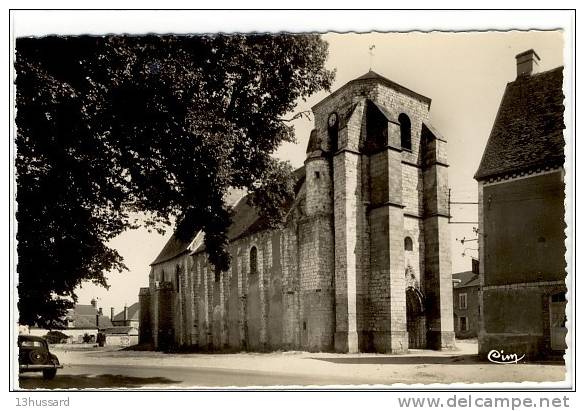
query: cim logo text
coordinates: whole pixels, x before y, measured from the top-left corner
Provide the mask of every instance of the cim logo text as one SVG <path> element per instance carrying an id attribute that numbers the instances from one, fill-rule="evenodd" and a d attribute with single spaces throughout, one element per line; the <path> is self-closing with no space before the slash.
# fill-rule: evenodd
<path id="1" fill-rule="evenodd" d="M 490 362 L 500 364 L 508 364 L 517 363 L 522 360 L 525 356 L 525 354 L 519 357 L 516 353 L 505 354 L 503 350 L 497 351 L 499 350 L 492 350 L 488 353 L 487 357 Z"/>

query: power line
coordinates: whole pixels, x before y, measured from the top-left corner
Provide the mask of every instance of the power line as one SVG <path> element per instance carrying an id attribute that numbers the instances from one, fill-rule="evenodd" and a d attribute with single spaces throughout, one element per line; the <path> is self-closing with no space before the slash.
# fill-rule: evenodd
<path id="1" fill-rule="evenodd" d="M 451 199 L 451 188 L 449 188 L 448 193 L 448 223 L 451 224 L 471 224 L 476 225 L 479 223 L 477 222 L 462 221 L 458 222 L 456 221 L 451 221 L 452 216 L 451 215 L 451 206 L 452 204 L 457 205 L 476 205 L 479 203 L 477 202 L 452 202 Z"/>

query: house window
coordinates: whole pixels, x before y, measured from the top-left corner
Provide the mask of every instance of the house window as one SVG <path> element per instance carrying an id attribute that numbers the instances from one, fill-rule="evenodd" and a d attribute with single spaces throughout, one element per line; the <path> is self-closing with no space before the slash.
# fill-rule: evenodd
<path id="1" fill-rule="evenodd" d="M 178 294 L 180 291 L 180 269 L 179 265 L 176 266 L 175 275 L 175 289 Z"/>
<path id="2" fill-rule="evenodd" d="M 161 283 L 164 282 L 165 282 L 165 274 L 164 270 L 162 271 L 161 272 L 161 280 L 160 278 Z"/>
<path id="3" fill-rule="evenodd" d="M 459 294 L 459 309 L 467 309 L 467 295 L 466 293 L 463 293 Z"/>
<path id="4" fill-rule="evenodd" d="M 406 114 L 403 113 L 399 115 L 398 120 L 400 124 L 401 146 L 403 149 L 410 150 L 412 149 L 411 134 L 411 122 L 409 118 Z"/>
<path id="5" fill-rule="evenodd" d="M 411 238 L 409 237 L 405 237 L 404 242 L 404 247 L 405 251 L 413 251 L 413 242 Z"/>
<path id="6" fill-rule="evenodd" d="M 316 179 L 320 179 L 320 173 L 319 171 L 315 171 L 315 177 Z"/>
<path id="7" fill-rule="evenodd" d="M 256 274 L 257 272 L 257 249 L 255 246 L 251 248 L 250 253 L 250 274 Z"/>
<path id="8" fill-rule="evenodd" d="M 459 330 L 463 332 L 468 331 L 468 326 L 467 317 L 459 317 Z"/>

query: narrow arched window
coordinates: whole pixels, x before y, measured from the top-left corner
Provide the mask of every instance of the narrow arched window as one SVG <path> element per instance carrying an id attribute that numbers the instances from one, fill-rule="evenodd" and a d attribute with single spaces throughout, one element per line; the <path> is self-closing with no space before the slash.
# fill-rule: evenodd
<path id="1" fill-rule="evenodd" d="M 409 237 L 405 237 L 404 242 L 404 247 L 405 251 L 413 251 L 413 242 L 411 238 Z"/>
<path id="2" fill-rule="evenodd" d="M 328 118 L 328 133 L 330 148 L 330 152 L 334 153 L 338 150 L 338 137 L 339 121 L 337 113 L 331 113 Z"/>
<path id="3" fill-rule="evenodd" d="M 249 260 L 250 266 L 250 274 L 256 274 L 257 272 L 257 249 L 255 246 L 251 248 L 250 253 L 250 262 Z"/>
<path id="4" fill-rule="evenodd" d="M 412 149 L 411 132 L 411 122 L 409 118 L 406 114 L 402 113 L 397 117 L 400 124 L 401 146 L 403 149 L 410 150 Z"/>
<path id="5" fill-rule="evenodd" d="M 366 108 L 366 145 L 369 150 L 376 152 L 388 146 L 388 117 L 381 111 L 380 107 L 370 100 L 369 99 Z"/>

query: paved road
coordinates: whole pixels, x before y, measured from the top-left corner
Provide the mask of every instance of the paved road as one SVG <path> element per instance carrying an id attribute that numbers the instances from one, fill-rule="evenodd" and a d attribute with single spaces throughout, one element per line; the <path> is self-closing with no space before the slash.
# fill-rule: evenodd
<path id="1" fill-rule="evenodd" d="M 565 380 L 565 368 L 562 363 L 524 364 L 502 365 L 481 361 L 477 355 L 477 343 L 460 341 L 457 351 L 444 351 L 414 350 L 406 355 L 364 354 L 346 354 L 291 352 L 217 354 L 169 354 L 116 349 L 111 347 L 100 349 L 93 347 L 53 347 L 54 352 L 65 366 L 52 381 L 44 381 L 39 373 L 21 375 L 19 386 L 23 389 L 77 389 L 82 388 L 163 389 L 195 387 L 306 386 L 381 384 L 483 383 L 492 382 L 541 382 Z"/>
<path id="2" fill-rule="evenodd" d="M 199 386 L 203 387 L 258 386 L 293 385 L 339 385 L 369 383 L 365 381 L 358 381 L 354 378 L 349 379 L 344 377 L 289 374 L 283 371 L 279 373 L 242 370 L 211 368 L 128 366 L 96 365 L 68 365 L 59 371 L 55 379 L 51 381 L 45 381 L 39 373 L 24 374 L 20 376 L 20 389 L 59 389 L 92 388 L 118 388 L 169 389 L 173 387 L 185 388 Z"/>

